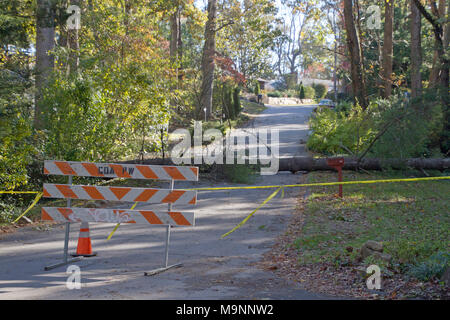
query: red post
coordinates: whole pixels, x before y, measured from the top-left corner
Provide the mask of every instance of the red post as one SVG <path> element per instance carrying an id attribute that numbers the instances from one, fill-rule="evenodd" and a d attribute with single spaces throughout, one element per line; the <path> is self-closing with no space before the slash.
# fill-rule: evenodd
<path id="1" fill-rule="evenodd" d="M 327 162 L 328 166 L 332 167 L 338 171 L 338 181 L 341 182 L 343 181 L 342 170 L 342 169 L 344 165 L 344 158 L 329 158 L 331 159 L 327 159 Z M 342 198 L 343 198 L 343 186 L 341 185 L 339 185 L 339 197 Z"/>

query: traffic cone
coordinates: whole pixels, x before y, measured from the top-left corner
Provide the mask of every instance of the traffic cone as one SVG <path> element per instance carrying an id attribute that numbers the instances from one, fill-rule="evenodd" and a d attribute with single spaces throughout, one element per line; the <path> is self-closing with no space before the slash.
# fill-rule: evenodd
<path id="1" fill-rule="evenodd" d="M 75 257 L 79 256 L 88 257 L 97 256 L 95 255 L 97 254 L 92 252 L 92 248 L 89 229 L 89 225 L 88 222 L 82 222 L 81 224 L 80 231 L 77 248 L 76 254 L 71 254 Z"/>

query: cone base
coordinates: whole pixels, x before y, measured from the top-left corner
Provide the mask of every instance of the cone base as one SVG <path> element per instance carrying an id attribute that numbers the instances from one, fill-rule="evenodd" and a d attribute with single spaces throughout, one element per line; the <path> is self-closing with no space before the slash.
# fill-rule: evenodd
<path id="1" fill-rule="evenodd" d="M 97 254 L 95 251 L 94 253 L 88 254 L 76 254 L 78 253 L 71 254 L 71 256 L 76 257 L 81 257 L 79 256 L 86 257 L 92 257 L 97 255 Z"/>

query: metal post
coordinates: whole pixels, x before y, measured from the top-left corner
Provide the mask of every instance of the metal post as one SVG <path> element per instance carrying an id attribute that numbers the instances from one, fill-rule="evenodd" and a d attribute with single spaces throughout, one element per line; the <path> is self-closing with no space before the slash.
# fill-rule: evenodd
<path id="1" fill-rule="evenodd" d="M 165 258 L 165 267 L 169 266 L 168 265 L 168 256 L 170 237 L 170 225 L 167 225 L 166 228 L 166 239 Z M 171 179 L 170 184 L 170 190 L 173 191 L 174 187 L 174 181 L 175 180 Z M 169 203 L 168 206 L 168 212 L 171 212 L 172 210 L 172 203 Z"/>
<path id="2" fill-rule="evenodd" d="M 56 268 L 60 266 L 66 265 L 69 263 L 79 261 L 82 259 L 80 258 L 76 258 L 69 260 L 68 259 L 68 249 L 70 230 L 70 222 L 65 222 L 65 229 L 64 250 L 63 261 L 64 262 L 49 266 L 47 266 L 43 269 L 46 271 Z M 72 176 L 68 176 L 68 184 L 71 185 L 73 180 Z M 71 207 L 71 199 L 67 199 L 67 207 Z"/>
<path id="3" fill-rule="evenodd" d="M 160 268 L 147 272 L 144 273 L 145 276 L 152 276 L 170 269 L 173 268 L 182 266 L 182 263 L 175 264 L 169 266 L 168 261 L 169 248 L 170 238 L 170 230 L 171 226 L 167 224 L 166 229 L 166 240 L 164 265 L 165 266 Z M 172 191 L 174 188 L 174 181 L 175 180 L 171 179 L 170 184 L 170 190 Z M 171 212 L 172 208 L 172 203 L 168 203 L 168 212 Z"/>

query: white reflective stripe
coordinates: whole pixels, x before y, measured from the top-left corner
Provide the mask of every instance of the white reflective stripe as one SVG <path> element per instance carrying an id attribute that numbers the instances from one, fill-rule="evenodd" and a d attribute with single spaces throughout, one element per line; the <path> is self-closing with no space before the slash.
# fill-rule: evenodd
<path id="1" fill-rule="evenodd" d="M 197 181 L 198 178 L 194 173 L 189 167 L 178 167 L 178 169 L 188 181 Z"/>
<path id="2" fill-rule="evenodd" d="M 48 208 L 43 208 L 54 221 L 67 221 L 67 219 L 55 208 L 50 207 Z"/>
<path id="3" fill-rule="evenodd" d="M 50 173 L 48 174 L 59 175 L 63 175 L 63 174 L 60 169 L 56 166 L 55 162 L 53 161 L 46 160 L 44 163 L 44 168 Z"/>
<path id="4" fill-rule="evenodd" d="M 88 232 L 80 232 L 79 234 L 79 238 L 88 238 L 90 237 L 90 233 Z"/>
<path id="5" fill-rule="evenodd" d="M 172 178 L 163 168 L 163 167 L 154 166 L 150 166 L 150 169 L 160 178 L 158 179 L 165 180 L 171 180 Z"/>
<path id="6" fill-rule="evenodd" d="M 43 188 L 47 191 L 47 193 L 51 195 L 54 198 L 65 198 L 65 197 L 56 187 L 56 185 L 52 184 L 44 184 Z"/>
<path id="7" fill-rule="evenodd" d="M 194 192 L 186 192 L 174 203 L 177 204 L 187 204 L 193 200 L 196 196 L 196 191 Z"/>

